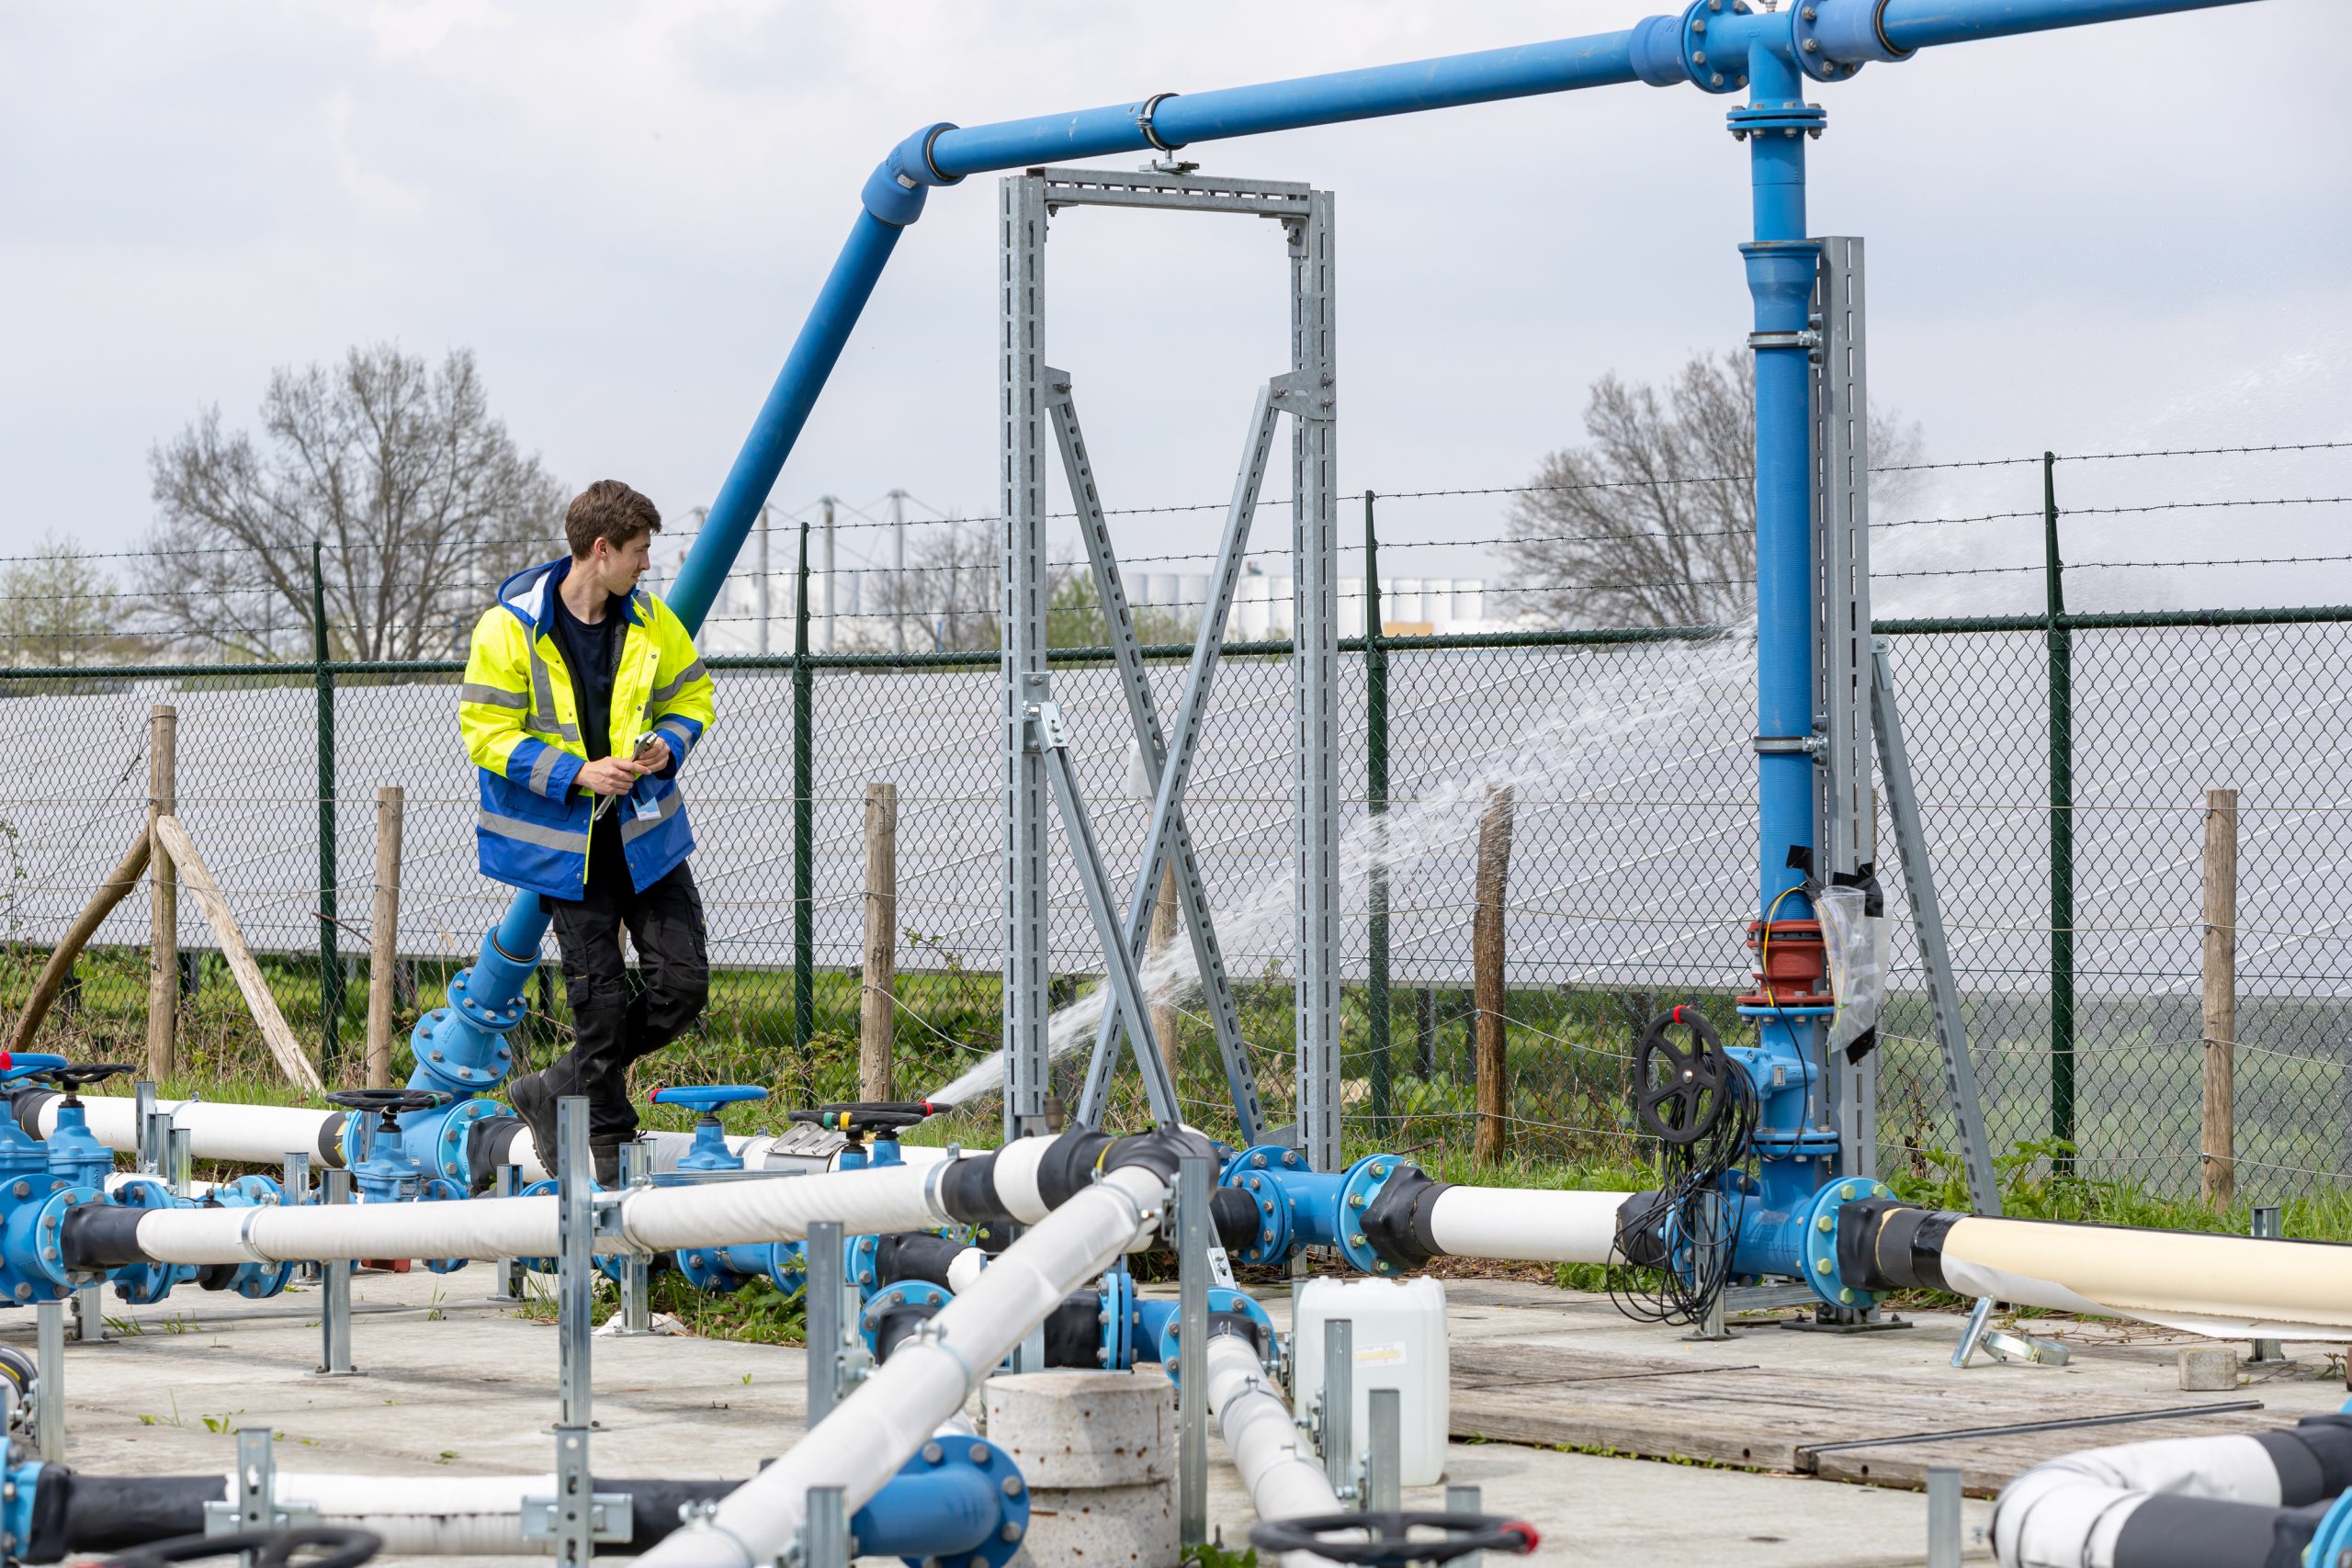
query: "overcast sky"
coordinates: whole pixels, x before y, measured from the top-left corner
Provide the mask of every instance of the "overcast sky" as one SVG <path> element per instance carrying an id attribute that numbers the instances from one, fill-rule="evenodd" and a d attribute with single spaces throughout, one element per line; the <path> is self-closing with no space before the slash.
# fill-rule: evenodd
<path id="1" fill-rule="evenodd" d="M 710 498 L 854 214 L 857 186 L 888 145 L 928 120 L 980 121 L 1628 26 L 1656 0 L 1502 3 L 737 3 L 18 4 L 0 8 L 0 272 L 7 339 L 0 434 L 13 542 L 54 530 L 98 549 L 133 548 L 151 526 L 146 453 L 208 403 L 249 425 L 269 370 L 381 338 L 429 354 L 470 346 L 512 433 L 568 483 L 626 477 L 675 515 Z M 1816 92 L 1831 118 L 1811 158 L 1814 230 L 1868 236 L 1873 400 L 1919 421 L 1938 458 L 2352 437 L 2352 108 L 2310 50 L 2341 4 L 2267 0 L 2199 14 L 1946 49 Z M 1746 333 L 1747 156 L 1698 91 L 1631 86 L 1199 147 L 1204 172 L 1309 180 L 1338 192 L 1341 483 L 1351 491 L 1510 485 L 1577 434 L 1587 385 L 1602 371 L 1653 378 Z M 1051 353 L 1074 377 L 1107 498 L 1116 507 L 1214 500 L 1227 492 L 1253 384 L 1283 367 L 1285 292 L 1279 230 L 1257 220 L 1092 211 L 1057 220 L 1050 256 Z M 900 247 L 775 492 L 793 509 L 829 491 L 864 505 L 896 485 L 934 507 L 990 511 L 996 488 L 992 180 L 939 192 Z M 2346 552 L 2344 507 L 2093 516 L 2068 523 L 2068 554 L 2084 559 Z M 2069 504 L 2352 493 L 2352 453 L 2062 468 Z M 2352 600 L 2352 568 L 2091 573 L 2077 604 Z M 2032 559 L 2030 522 L 1890 535 L 1888 569 Z M 2034 599 L 2029 578 L 1889 579 L 1881 607 L 2016 609 Z M 2036 470 L 1969 470 L 1911 501 L 1952 513 L 2038 506 Z M 1393 503 L 1383 532 L 1396 541 L 1489 536 L 1498 499 Z M 1207 525 L 1182 516 L 1124 520 L 1119 543 L 1132 557 L 1202 547 Z M 1480 548 L 1400 549 L 1387 571 L 1495 573 Z"/>

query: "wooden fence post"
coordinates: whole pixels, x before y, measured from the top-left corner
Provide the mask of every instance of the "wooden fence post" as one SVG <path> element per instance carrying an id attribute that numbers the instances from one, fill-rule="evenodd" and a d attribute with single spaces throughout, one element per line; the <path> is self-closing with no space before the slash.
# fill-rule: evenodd
<path id="1" fill-rule="evenodd" d="M 870 1101 L 894 1100 L 895 974 L 897 872 L 896 840 L 898 796 L 894 783 L 868 782 L 865 794 L 865 883 L 864 962 L 861 991 L 860 1099 Z"/>
<path id="2" fill-rule="evenodd" d="M 1176 869 L 1171 856 L 1159 886 L 1147 939 L 1147 964 L 1159 956 L 1179 938 L 1182 929 Z M 1151 1029 L 1159 1044 L 1171 1083 L 1178 1081 L 1178 1031 L 1181 1011 L 1172 999 L 1164 998 L 1151 1005 L 1150 1013 Z"/>
<path id="3" fill-rule="evenodd" d="M 399 963 L 398 936 L 402 823 L 404 795 L 401 786 L 380 786 L 377 798 L 375 877 L 370 937 L 371 953 L 366 1032 L 366 1083 L 370 1088 L 390 1088 L 390 1038 Z"/>
<path id="4" fill-rule="evenodd" d="M 2236 1045 L 2235 941 L 2238 846 L 2238 797 L 2235 789 L 2211 789 L 2207 792 L 2203 858 L 2202 1032 L 2204 1044 L 2200 1188 L 2203 1201 L 2217 1210 L 2228 1207 L 2234 1197 L 2234 1052 Z"/>
<path id="5" fill-rule="evenodd" d="M 177 938 L 177 880 L 170 854 L 153 835 L 156 818 L 175 812 L 175 708 L 166 704 L 151 707 L 150 761 L 150 807 L 146 827 L 150 836 L 151 922 L 145 1077 L 160 1083 L 175 1071 L 176 1023 L 179 1000 L 179 960 Z"/>
<path id="6" fill-rule="evenodd" d="M 1509 1084 L 1506 1055 L 1505 986 L 1507 964 L 1505 921 L 1509 863 L 1513 825 L 1513 789 L 1490 789 L 1479 825 L 1473 936 L 1474 991 L 1474 1027 L 1477 1120 L 1474 1153 L 1481 1160 L 1498 1158 L 1508 1149 Z"/>

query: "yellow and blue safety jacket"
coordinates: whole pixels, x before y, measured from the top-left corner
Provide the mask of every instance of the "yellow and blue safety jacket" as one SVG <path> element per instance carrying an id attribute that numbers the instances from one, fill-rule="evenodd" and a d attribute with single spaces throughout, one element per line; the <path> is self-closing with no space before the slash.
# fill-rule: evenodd
<path id="1" fill-rule="evenodd" d="M 551 626 L 560 560 L 530 568 L 507 580 L 473 632 L 461 694 L 460 724 L 468 752 L 479 770 L 478 852 L 483 875 L 564 900 L 584 894 L 596 795 L 574 785 L 586 759 L 571 680 Z M 695 847 L 675 775 L 715 718 L 714 686 L 683 622 L 658 597 L 639 589 L 627 600 L 627 626 L 615 674 L 608 731 L 615 754 L 628 756 L 645 734 L 660 735 L 671 759 L 662 773 L 647 774 L 606 809 L 619 813 L 622 852 L 634 887 L 643 890 L 684 861 Z"/>

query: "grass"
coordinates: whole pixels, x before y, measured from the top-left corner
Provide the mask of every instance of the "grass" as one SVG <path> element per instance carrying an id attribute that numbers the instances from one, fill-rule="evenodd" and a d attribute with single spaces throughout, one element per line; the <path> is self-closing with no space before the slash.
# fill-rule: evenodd
<path id="1" fill-rule="evenodd" d="M 686 1332 L 695 1337 L 770 1345 L 803 1345 L 806 1340 L 805 1312 L 799 1295 L 786 1297 L 766 1280 L 755 1280 L 733 1294 L 709 1295 L 694 1289 L 682 1274 L 665 1272 L 653 1275 L 649 1299 L 650 1311 L 676 1317 Z M 549 1279 L 526 1275 L 526 1300 L 518 1311 L 526 1318 L 551 1323 L 558 1318 L 558 1306 Z M 621 1308 L 618 1286 L 598 1276 L 592 1315 L 599 1324 Z M 748 1385 L 752 1375 L 746 1372 L 741 1381 Z"/>

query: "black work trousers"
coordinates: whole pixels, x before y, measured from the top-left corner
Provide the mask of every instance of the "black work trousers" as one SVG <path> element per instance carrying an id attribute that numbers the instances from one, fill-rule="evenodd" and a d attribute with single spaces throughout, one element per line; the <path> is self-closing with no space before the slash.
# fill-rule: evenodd
<path id="1" fill-rule="evenodd" d="M 635 889 L 621 865 L 613 876 L 593 877 L 582 900 L 546 900 L 557 937 L 575 1031 L 574 1046 L 548 1070 L 547 1081 L 557 1095 L 582 1094 L 590 1099 L 590 1139 L 599 1145 L 633 1137 L 639 1120 L 628 1092 L 629 1065 L 668 1044 L 691 1026 L 707 1003 L 708 977 L 706 923 L 701 901 L 688 864 L 683 863 L 641 892 Z M 618 935 L 626 926 L 640 964 L 644 986 L 632 996 Z"/>

